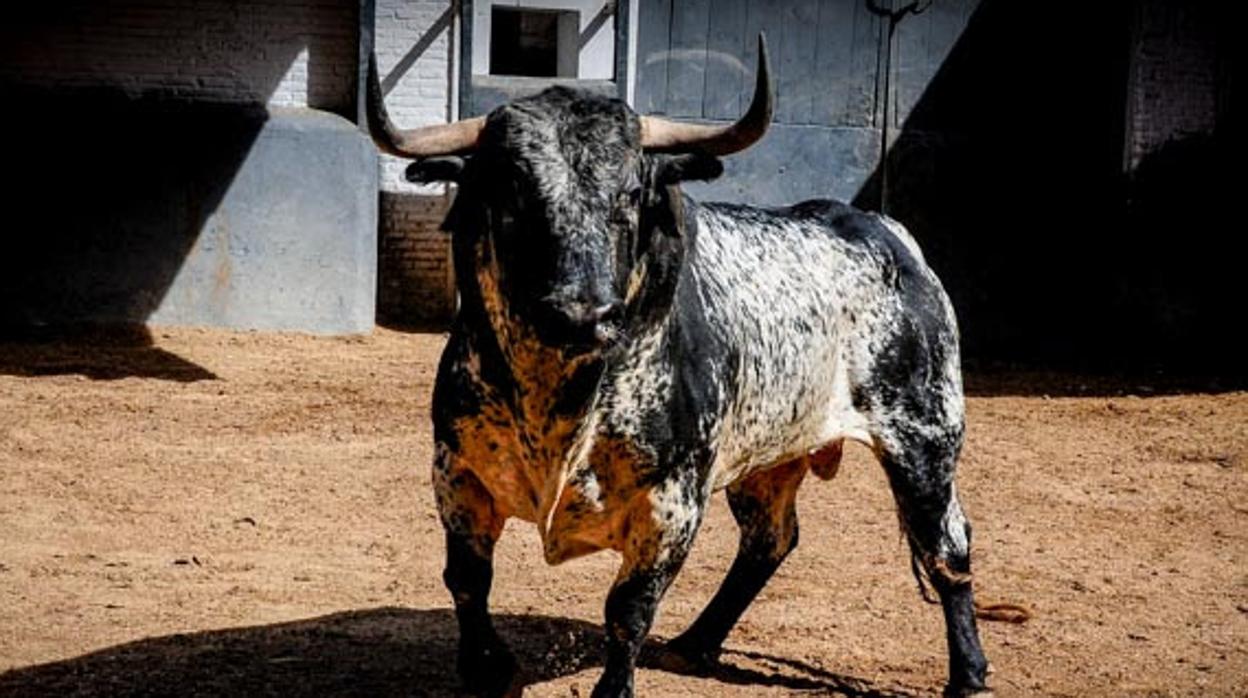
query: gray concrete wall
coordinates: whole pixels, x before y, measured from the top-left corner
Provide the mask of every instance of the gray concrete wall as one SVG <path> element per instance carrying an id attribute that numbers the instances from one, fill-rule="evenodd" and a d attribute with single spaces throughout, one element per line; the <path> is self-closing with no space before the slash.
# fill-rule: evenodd
<path id="1" fill-rule="evenodd" d="M 309 110 L 250 111 L 222 105 L 157 104 L 99 97 L 47 99 L 11 126 L 26 137 L 9 145 L 11 160 L 26 176 L 9 186 L 6 210 L 8 252 L 0 262 L 0 325 L 10 329 L 90 323 L 148 323 L 336 333 L 368 332 L 374 324 L 378 161 L 372 145 L 352 124 L 335 115 Z M 61 137 L 79 124 L 83 113 L 89 113 L 101 136 L 68 141 Z"/>
<path id="2" fill-rule="evenodd" d="M 374 324 L 378 169 L 376 151 L 356 127 L 336 114 L 353 110 L 359 11 L 355 0 L 279 2 L 104 0 L 24 4 L 9 12 L 0 31 L 0 101 L 7 105 L 0 124 L 9 172 L 17 175 L 5 190 L 6 253 L 0 260 L 0 325 L 15 329 L 84 323 L 151 323 L 338 333 L 368 332 Z"/>
<path id="3" fill-rule="evenodd" d="M 298 330 L 333 334 L 371 332 L 375 318 L 378 162 L 373 145 L 353 124 L 335 115 L 309 110 L 274 110 L 263 123 L 216 209 L 208 215 L 169 288 L 146 321 L 153 324 L 208 325 L 267 330 Z"/>
<path id="4" fill-rule="evenodd" d="M 725 159 L 725 175 L 712 183 L 687 185 L 687 190 L 698 198 L 764 205 L 781 205 L 818 197 L 853 198 L 880 162 L 882 97 L 881 60 L 884 23 L 861 0 L 786 0 L 778 3 L 749 0 L 651 0 L 639 3 L 635 105 L 639 112 L 701 122 L 735 120 L 748 108 L 756 78 L 758 34 L 767 35 L 776 103 L 774 122 L 765 140 L 744 153 Z"/>

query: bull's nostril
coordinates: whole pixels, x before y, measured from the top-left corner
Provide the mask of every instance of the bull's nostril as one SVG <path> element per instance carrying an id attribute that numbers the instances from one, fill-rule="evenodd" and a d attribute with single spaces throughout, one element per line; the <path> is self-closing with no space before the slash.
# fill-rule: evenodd
<path id="1" fill-rule="evenodd" d="M 613 301 L 595 305 L 589 302 L 578 301 L 568 302 L 555 302 L 548 306 L 552 313 L 551 318 L 554 322 L 551 329 L 562 336 L 556 341 L 562 344 L 576 345 L 580 344 L 589 345 L 606 346 L 612 344 L 620 334 L 619 322 L 623 318 L 624 306 L 620 301 Z"/>
<path id="2" fill-rule="evenodd" d="M 617 335 L 617 331 L 609 325 L 599 324 L 594 326 L 594 340 L 600 345 L 604 346 L 609 344 L 614 340 Z"/>

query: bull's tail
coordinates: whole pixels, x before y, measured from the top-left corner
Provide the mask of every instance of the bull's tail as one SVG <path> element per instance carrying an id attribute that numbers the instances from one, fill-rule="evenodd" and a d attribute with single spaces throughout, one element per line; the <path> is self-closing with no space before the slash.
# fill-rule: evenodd
<path id="1" fill-rule="evenodd" d="M 986 603 L 976 600 L 974 604 L 976 618 L 988 621 L 1022 624 L 1030 620 L 1034 615 L 1031 609 L 1023 605 L 1003 602 L 993 603 Z M 932 584 L 927 572 L 918 555 L 912 552 L 910 563 L 912 573 L 916 581 L 920 594 L 924 601 L 930 604 L 939 605 L 940 601 L 932 589 Z M 970 575 L 963 575 L 965 579 L 958 580 L 967 583 L 971 582 Z M 943 569 L 942 572 L 952 572 Z M 935 563 L 939 567 L 939 560 Z"/>

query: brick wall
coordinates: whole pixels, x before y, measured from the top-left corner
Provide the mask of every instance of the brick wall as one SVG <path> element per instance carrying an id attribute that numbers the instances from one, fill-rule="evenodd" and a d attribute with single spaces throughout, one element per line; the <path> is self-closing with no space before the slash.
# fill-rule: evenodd
<path id="1" fill-rule="evenodd" d="M 42 3 L 20 3 L 5 10 L 5 20 L 0 27 L 0 84 L 63 90 L 79 89 L 120 91 L 129 97 L 172 97 L 189 100 L 316 108 L 344 112 L 351 106 L 357 50 L 357 4 L 355 0 L 317 0 L 242 2 L 235 0 L 52 0 Z"/>
<path id="2" fill-rule="evenodd" d="M 449 197 L 442 194 L 427 195 L 410 193 L 383 192 L 381 199 L 378 264 L 378 313 L 380 321 L 401 326 L 435 326 L 444 324 L 454 311 L 454 281 L 449 260 L 449 237 L 438 229 L 449 204 Z"/>
<path id="3" fill-rule="evenodd" d="M 1235 21 L 1231 15 L 1234 4 L 1198 0 L 1135 0 L 1132 5 L 1128 62 L 1126 127 L 1123 154 L 1127 200 L 1124 233 L 1103 272 L 1115 280 L 1117 303 L 1112 315 L 1120 319 L 1125 355 L 1155 356 L 1187 372 L 1242 373 L 1242 348 L 1230 337 L 1225 318 L 1242 314 L 1241 261 L 1248 253 L 1248 245 L 1238 231 L 1229 231 L 1226 222 L 1234 219 L 1238 181 L 1225 175 L 1238 167 L 1232 145 L 1240 125 L 1230 114 Z"/>
<path id="4" fill-rule="evenodd" d="M 378 297 L 379 320 L 399 325 L 427 325 L 447 322 L 454 309 L 454 290 L 448 237 L 438 229 L 452 195 L 444 185 L 420 186 L 406 182 L 401 175 L 408 161 L 383 155 Z M 376 52 L 387 107 L 393 120 L 403 128 L 446 122 L 453 117 L 456 77 L 455 12 L 451 0 L 376 0 Z"/>
<path id="5" fill-rule="evenodd" d="M 1170 0 L 1140 0 L 1134 9 L 1129 72 L 1125 161 L 1128 170 L 1134 170 L 1145 157 L 1171 142 L 1197 135 L 1211 135 L 1218 123 L 1220 71 L 1216 37 L 1217 9 L 1209 3 L 1181 3 Z"/>

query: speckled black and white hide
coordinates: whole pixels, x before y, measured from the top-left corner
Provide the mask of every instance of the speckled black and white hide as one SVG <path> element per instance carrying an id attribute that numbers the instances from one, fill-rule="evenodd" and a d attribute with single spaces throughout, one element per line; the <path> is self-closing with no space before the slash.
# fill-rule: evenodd
<path id="1" fill-rule="evenodd" d="M 451 232 L 462 305 L 439 369 L 433 409 L 436 444 L 434 487 L 447 535 L 447 581 L 462 631 L 458 668 L 471 689 L 487 694 L 505 691 L 516 667 L 491 625 L 487 608 L 494 545 L 509 516 L 536 523 L 550 564 L 606 548 L 621 552 L 622 566 L 606 601 L 606 664 L 594 695 L 631 695 L 634 662 L 660 600 L 685 558 L 712 493 L 724 488 L 741 530 L 740 550 L 722 587 L 692 627 L 669 644 L 668 663 L 693 670 L 714 662 L 731 627 L 798 541 L 795 494 L 808 469 L 825 478 L 834 476 L 845 438 L 872 447 L 886 469 L 917 567 L 940 593 L 948 628 L 950 692 L 963 695 L 983 688 L 985 665 L 974 622 L 969 563 L 969 526 L 958 502 L 952 477 L 964 433 L 956 326 L 945 295 L 910 236 L 896 222 L 831 201 L 814 201 L 779 210 L 693 202 L 679 193 L 679 180 L 718 176 L 721 164 L 711 156 L 643 154 L 637 117 L 623 103 L 556 88 L 494 111 L 463 171 L 453 172 L 461 188 L 445 226 Z M 417 163 L 417 175 L 438 169 L 430 163 Z"/>

